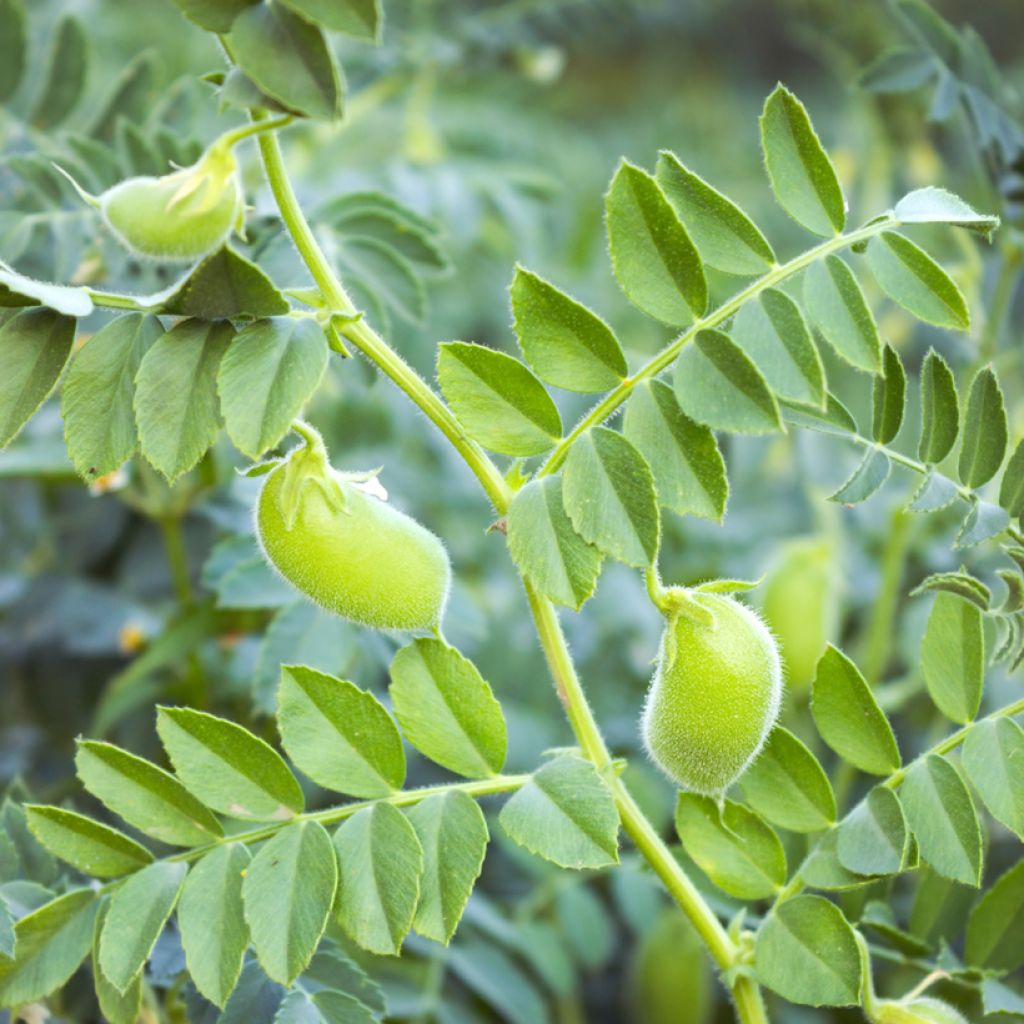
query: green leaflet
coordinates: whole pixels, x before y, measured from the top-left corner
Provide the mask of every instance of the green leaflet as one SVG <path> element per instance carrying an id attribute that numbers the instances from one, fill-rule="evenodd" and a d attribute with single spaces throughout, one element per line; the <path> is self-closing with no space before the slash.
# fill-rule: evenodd
<path id="1" fill-rule="evenodd" d="M 974 489 L 986 484 L 998 471 L 1004 459 L 1008 438 L 1008 426 L 1002 391 L 992 367 L 981 367 L 973 380 L 968 395 L 964 419 L 958 471 L 961 482 L 967 487 Z"/>
<path id="2" fill-rule="evenodd" d="M 815 724 L 824 741 L 838 754 L 852 765 L 871 774 L 888 775 L 900 767 L 901 759 L 891 727 L 856 665 L 834 646 L 829 645 L 819 663 L 812 689 L 811 709 Z"/>
<path id="3" fill-rule="evenodd" d="M 775 255 L 767 239 L 745 213 L 729 199 L 683 165 L 673 153 L 661 151 L 656 170 L 656 178 L 706 263 L 714 268 L 737 275 L 752 276 L 763 274 L 775 264 Z"/>
<path id="4" fill-rule="evenodd" d="M 303 811 L 304 799 L 300 787 L 280 756 L 265 742 L 235 723 L 205 713 L 182 707 L 158 707 L 157 730 L 179 778 L 189 790 L 212 809 L 233 818 L 258 821 L 283 820 Z"/>
<path id="5" fill-rule="evenodd" d="M 931 610 L 921 647 L 921 666 L 929 693 L 939 710 L 949 719 L 963 725 L 975 717 L 981 702 L 985 660 L 982 612 L 976 603 L 949 592 L 937 594 Z"/>
<path id="6" fill-rule="evenodd" d="M 737 315 L 730 336 L 763 374 L 768 385 L 779 398 L 798 403 L 823 407 L 826 399 L 825 375 L 820 356 L 798 305 L 785 292 L 768 287 L 757 299 L 744 304 Z"/>
<path id="7" fill-rule="evenodd" d="M 974 966 L 1000 971 L 1015 971 L 1024 961 L 1024 861 L 1019 861 L 999 878 L 973 909 L 968 922 L 965 952 L 967 962 Z"/>
<path id="8" fill-rule="evenodd" d="M 118 992 L 125 993 L 149 958 L 158 938 L 175 907 L 188 870 L 187 863 L 158 861 L 129 877 L 114 893 L 100 939 L 99 962 L 102 972 Z"/>
<path id="9" fill-rule="evenodd" d="M 334 120 L 341 116 L 344 84 L 336 59 L 321 30 L 290 11 L 280 3 L 261 4 L 245 8 L 231 23 L 230 38 L 233 54 L 239 65 L 263 91 L 289 108 L 313 118 Z"/>
<path id="10" fill-rule="evenodd" d="M 223 835 L 223 830 L 215 816 L 173 776 L 157 766 L 108 743 L 79 740 L 75 759 L 76 771 L 86 789 L 134 828 L 164 843 L 189 847 L 203 844 Z"/>
<path id="11" fill-rule="evenodd" d="M 228 843 L 217 847 L 195 863 L 186 879 L 179 901 L 177 919 L 189 973 L 197 989 L 214 1004 L 223 1008 L 235 987 L 242 969 L 244 955 L 249 943 L 249 933 L 243 909 L 242 884 L 252 856 L 242 843 Z"/>
<path id="12" fill-rule="evenodd" d="M 34 836 L 52 853 L 85 874 L 106 878 L 128 874 L 151 862 L 153 858 L 149 851 L 123 833 L 77 813 L 57 807 L 37 805 L 25 805 L 28 825 Z"/>
<path id="13" fill-rule="evenodd" d="M 69 455 L 80 475 L 90 480 L 116 470 L 135 452 L 138 442 L 133 405 L 136 374 L 143 356 L 164 331 L 156 317 L 139 314 L 126 314 L 115 319 L 96 332 L 73 357 L 62 387 L 61 406 Z"/>
<path id="14" fill-rule="evenodd" d="M 586 393 L 605 391 L 617 385 L 629 370 L 620 344 L 608 325 L 593 312 L 536 274 L 517 265 L 510 291 L 515 332 L 524 356 L 542 380 L 567 390 Z"/>
<path id="15" fill-rule="evenodd" d="M 216 437 L 219 427 L 216 376 L 221 359 L 235 333 L 230 323 L 184 320 L 158 338 L 143 356 L 136 379 L 134 404 L 141 451 L 148 461 L 171 482 L 197 464 Z"/>
<path id="16" fill-rule="evenodd" d="M 297 13 L 329 30 L 338 31 L 367 42 L 379 43 L 384 20 L 381 0 L 281 0 Z"/>
<path id="17" fill-rule="evenodd" d="M 618 861 L 618 817 L 610 790 L 591 764 L 577 756 L 566 754 L 549 761 L 535 772 L 530 782 L 511 797 L 502 809 L 498 821 L 513 840 L 533 853 L 561 866 L 576 869 L 601 867 Z"/>
<path id="18" fill-rule="evenodd" d="M 777 402 L 760 371 L 737 344 L 727 334 L 714 330 L 703 330 L 681 351 L 674 373 L 675 394 L 682 410 L 687 416 L 713 429 L 746 434 L 763 434 L 783 429 Z"/>
<path id="19" fill-rule="evenodd" d="M 671 387 L 658 380 L 640 381 L 634 388 L 625 408 L 622 431 L 646 460 L 652 472 L 660 504 L 681 515 L 691 514 L 718 521 L 723 517 L 728 494 L 728 485 L 724 462 L 711 429 L 690 419 L 681 410 Z"/>
<path id="20" fill-rule="evenodd" d="M 766 166 L 774 193 L 781 206 L 793 219 L 812 232 L 827 237 L 841 232 L 845 224 L 845 199 L 834 169 L 812 125 L 806 110 L 798 98 L 780 83 L 766 100 L 760 120 L 762 146 Z"/>
<path id="21" fill-rule="evenodd" d="M 575 530 L 563 506 L 563 484 L 560 476 L 549 476 L 531 481 L 516 494 L 509 508 L 507 520 L 509 550 L 514 563 L 537 589 L 558 604 L 578 610 L 594 591 L 602 562 L 601 552 L 582 538 Z"/>
<path id="22" fill-rule="evenodd" d="M 919 247 L 904 236 L 894 232 L 884 232 L 870 239 L 866 253 L 867 262 L 880 289 L 898 304 L 919 319 L 936 326 L 957 330 L 966 330 L 970 323 L 970 315 L 963 297 L 955 283 L 938 264 Z"/>
<path id="23" fill-rule="evenodd" d="M 578 884 L 561 886 L 555 897 L 555 913 L 561 932 L 573 958 L 583 969 L 595 971 L 608 966 L 616 947 L 616 931 L 615 924 L 601 899 L 586 884 Z"/>
<path id="24" fill-rule="evenodd" d="M 758 899 L 773 896 L 786 880 L 786 859 L 784 851 L 774 831 L 760 818 L 741 804 L 726 800 L 720 808 L 713 798 L 682 792 L 678 794 L 675 816 L 676 830 L 687 853 L 718 887 L 730 895 L 743 899 Z"/>
<path id="25" fill-rule="evenodd" d="M 920 383 L 921 417 L 921 434 L 918 447 L 919 458 L 929 464 L 938 464 L 948 455 L 955 443 L 959 430 L 959 405 L 955 382 L 952 372 L 944 358 L 933 349 L 929 349 L 921 369 Z"/>
<path id="26" fill-rule="evenodd" d="M 105 1020 L 111 1024 L 137 1024 L 141 1009 L 142 993 L 142 972 L 136 975 L 123 994 L 105 977 L 99 962 L 99 943 L 109 910 L 109 900 L 104 899 L 96 916 L 94 927 L 91 960 L 93 982 L 100 1010 Z"/>
<path id="27" fill-rule="evenodd" d="M 1020 838 L 1024 840 L 1024 729 L 1009 717 L 978 722 L 967 734 L 962 753 L 962 765 L 967 777 L 992 815 Z"/>
<path id="28" fill-rule="evenodd" d="M 848 870 L 861 875 L 883 875 L 896 873 L 905 866 L 910 840 L 910 835 L 899 799 L 892 790 L 877 785 L 846 817 L 838 829 L 837 852 L 840 863 Z"/>
<path id="29" fill-rule="evenodd" d="M 88 64 L 88 52 L 86 35 L 79 19 L 71 15 L 65 15 L 61 20 L 52 36 L 52 43 L 43 88 L 32 109 L 30 119 L 33 126 L 40 130 L 48 130 L 65 120 L 82 97 Z"/>
<path id="30" fill-rule="evenodd" d="M 76 889 L 49 901 L 20 919 L 15 926 L 17 960 L 0 959 L 0 1007 L 12 1008 L 22 1006 L 43 998 L 58 989 L 68 980 L 88 954 L 93 936 L 94 920 L 99 907 L 99 896 L 92 889 Z"/>
<path id="31" fill-rule="evenodd" d="M 27 35 L 25 10 L 23 0 L 0 0 L 0 22 L 4 27 L 3 37 L 0 41 L 0 102 L 6 103 L 18 88 L 24 74 L 27 49 Z"/>
<path id="32" fill-rule="evenodd" d="M 563 472 L 563 498 L 566 512 L 580 536 L 606 554 L 633 566 L 644 567 L 652 565 L 657 555 L 660 539 L 660 520 L 653 477 L 645 459 L 622 434 L 603 427 L 595 427 L 578 437 L 569 452 Z"/>
<path id="33" fill-rule="evenodd" d="M 888 456 L 883 450 L 871 448 L 867 451 L 851 475 L 838 490 L 829 496 L 828 500 L 851 506 L 865 501 L 878 491 L 886 482 L 891 472 L 891 464 Z"/>
<path id="34" fill-rule="evenodd" d="M 873 387 L 872 416 L 872 435 L 875 441 L 884 445 L 890 444 L 898 434 L 903 420 L 906 398 L 906 375 L 898 353 L 891 345 L 885 344 L 883 356 L 883 372 L 874 378 Z"/>
<path id="35" fill-rule="evenodd" d="M 755 952 L 756 976 L 766 986 L 792 1002 L 805 1005 L 852 1005 L 860 1001 L 861 961 L 854 932 L 837 906 L 822 897 L 801 895 L 777 905 L 758 931 Z"/>
<path id="36" fill-rule="evenodd" d="M 438 378 L 442 392 L 457 417 L 469 434 L 490 450 L 510 455 L 526 456 L 543 453 L 553 447 L 561 436 L 562 426 L 557 408 L 542 384 L 527 367 L 512 357 L 484 346 L 451 341 L 440 346 L 438 357 Z"/>
<path id="37" fill-rule="evenodd" d="M 336 908 L 339 922 L 351 938 L 365 950 L 383 955 L 398 955 L 405 936 L 412 926 L 419 897 L 424 855 L 415 831 L 405 816 L 389 803 L 375 803 L 352 816 L 339 827 L 333 840 L 341 866 Z"/>
<path id="38" fill-rule="evenodd" d="M 999 502 L 1011 517 L 1018 518 L 1024 515 L 1024 440 L 1017 445 L 1009 460 L 1000 485 Z"/>
<path id="39" fill-rule="evenodd" d="M 54 389 L 70 354 L 75 335 L 75 321 L 48 308 L 35 308 L 20 312 L 0 324 L 0 357 L 4 370 L 0 378 L 0 449 L 11 442 Z M 0 273 L 0 285 L 4 277 Z"/>
<path id="40" fill-rule="evenodd" d="M 708 300 L 707 285 L 699 253 L 656 180 L 644 170 L 622 160 L 605 198 L 609 247 L 614 273 L 631 304 L 654 318 L 677 327 L 685 326 L 705 312 Z"/>
<path id="41" fill-rule="evenodd" d="M 983 854 L 980 824 L 968 790 L 956 768 L 946 759 L 937 755 L 929 755 L 910 766 L 899 792 L 904 811 L 919 846 L 921 858 L 941 875 L 974 887 L 980 884 Z"/>
<path id="42" fill-rule="evenodd" d="M 877 326 L 858 282 L 847 263 L 834 253 L 812 264 L 805 272 L 803 294 L 805 308 L 817 328 L 837 353 L 850 364 L 869 373 L 878 373 L 882 366 L 881 358 L 882 348 Z"/>
<path id="43" fill-rule="evenodd" d="M 740 778 L 739 783 L 747 803 L 759 814 L 775 825 L 796 832 L 815 832 L 829 827 L 836 819 L 836 802 L 828 777 L 811 751 L 792 733 L 779 725 L 772 730 L 762 751 Z"/>
<path id="44" fill-rule="evenodd" d="M 242 888 L 245 916 L 252 944 L 262 968 L 270 978 L 285 986 L 291 985 L 308 964 L 316 950 L 327 924 L 338 883 L 338 866 L 330 836 L 320 823 L 308 820 L 292 823 L 281 830 L 259 849 L 246 871 Z"/>
<path id="45" fill-rule="evenodd" d="M 455 649 L 437 638 L 419 638 L 397 652 L 390 668 L 391 684 L 389 689 L 396 717 L 406 738 L 427 757 L 451 771 L 470 778 L 483 778 L 499 773 L 504 764 L 507 745 L 506 725 L 500 704 L 474 664 Z"/>
<path id="46" fill-rule="evenodd" d="M 447 944 L 454 933 L 482 867 L 489 836 L 485 818 L 477 803 L 464 793 L 454 790 L 430 797 L 410 809 L 407 816 L 416 833 L 423 851 L 424 864 L 417 907 L 413 927 L 420 935 Z"/>
<path id="47" fill-rule="evenodd" d="M 998 217 L 980 214 L 958 196 L 944 189 L 932 186 L 918 189 L 907 194 L 896 205 L 893 212 L 896 219 L 902 224 L 921 223 L 940 223 L 971 229 L 990 239 L 1000 222 Z"/>
<path id="48" fill-rule="evenodd" d="M 398 731 L 388 712 L 373 695 L 349 682 L 305 666 L 282 665 L 278 693 L 278 725 L 284 747 L 297 767 L 321 786 L 334 791 L 360 797 L 384 797 L 401 788 L 405 778 L 405 757 Z"/>

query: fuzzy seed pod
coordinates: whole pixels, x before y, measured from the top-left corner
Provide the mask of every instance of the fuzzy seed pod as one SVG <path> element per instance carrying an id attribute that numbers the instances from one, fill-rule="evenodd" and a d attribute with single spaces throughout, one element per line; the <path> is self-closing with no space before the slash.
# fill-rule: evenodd
<path id="1" fill-rule="evenodd" d="M 882 1002 L 875 1017 L 876 1024 L 968 1024 L 967 1019 L 954 1007 L 938 999 L 927 997 L 921 997 L 908 1002 Z"/>
<path id="2" fill-rule="evenodd" d="M 683 789 L 706 795 L 719 795 L 736 781 L 760 750 L 775 721 L 781 701 L 782 683 L 780 660 L 775 640 L 755 612 L 731 597 L 722 594 L 691 592 L 689 600 L 713 615 L 713 624 L 702 622 L 684 610 L 670 617 L 662 641 L 657 668 L 650 688 L 642 720 L 642 732 L 648 752 L 665 773 Z"/>

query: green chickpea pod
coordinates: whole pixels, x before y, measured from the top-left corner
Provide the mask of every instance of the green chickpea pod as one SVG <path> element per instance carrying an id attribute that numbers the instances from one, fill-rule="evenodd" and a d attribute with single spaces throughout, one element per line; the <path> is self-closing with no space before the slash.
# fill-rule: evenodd
<path id="1" fill-rule="evenodd" d="M 907 1001 L 887 1001 L 880 1003 L 875 1018 L 876 1024 L 967 1024 L 967 1020 L 957 1009 L 941 1000 L 929 997 L 920 997 Z"/>
<path id="2" fill-rule="evenodd" d="M 685 790 L 717 797 L 736 781 L 757 755 L 776 720 L 782 696 L 782 675 L 777 643 L 756 613 L 730 596 L 711 592 L 669 590 L 668 620 L 661 644 L 657 667 L 642 716 L 642 733 L 649 755 L 670 778 Z"/>

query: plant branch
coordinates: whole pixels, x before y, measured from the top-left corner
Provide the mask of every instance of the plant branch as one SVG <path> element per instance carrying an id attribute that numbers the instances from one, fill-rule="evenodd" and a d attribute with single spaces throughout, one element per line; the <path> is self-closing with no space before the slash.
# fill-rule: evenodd
<path id="1" fill-rule="evenodd" d="M 549 475 L 559 470 L 575 440 L 592 427 L 603 423 L 625 402 L 638 382 L 655 378 L 672 364 L 684 348 L 700 331 L 716 327 L 727 321 L 748 301 L 769 288 L 780 284 L 822 258 L 870 238 L 898 224 L 894 217 L 887 215 L 857 230 L 825 241 L 784 264 L 777 266 L 704 317 L 695 322 L 651 359 L 636 373 L 624 380 L 578 421 L 575 427 L 560 441 L 537 473 L 538 477 Z"/>

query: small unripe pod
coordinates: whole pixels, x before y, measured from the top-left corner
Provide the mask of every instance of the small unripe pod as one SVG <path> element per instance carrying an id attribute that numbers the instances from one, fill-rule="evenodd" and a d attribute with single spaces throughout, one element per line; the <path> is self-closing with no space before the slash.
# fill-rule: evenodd
<path id="1" fill-rule="evenodd" d="M 450 583 L 450 563 L 442 541 L 422 526 L 361 486 L 358 478 L 335 473 L 317 452 L 301 448 L 290 461 L 272 470 L 266 478 L 257 503 L 256 520 L 258 538 L 268 562 L 293 586 L 325 609 L 360 624 L 379 629 L 432 629 L 441 622 Z"/>
<path id="2" fill-rule="evenodd" d="M 682 788 L 705 795 L 719 795 L 736 781 L 760 750 L 775 721 L 782 696 L 781 668 L 776 642 L 755 612 L 728 595 L 713 593 L 688 592 L 688 602 L 699 607 L 670 615 L 662 641 L 657 668 L 648 695 L 641 726 L 648 753 L 663 771 Z M 714 621 L 699 621 L 695 611 L 709 612 Z"/>
<path id="3" fill-rule="evenodd" d="M 920 997 L 907 1002 L 881 1002 L 875 1017 L 876 1024 L 968 1024 L 966 1018 L 952 1006 L 938 999 L 927 997 Z"/>
<path id="4" fill-rule="evenodd" d="M 807 686 L 813 680 L 818 662 L 828 643 L 835 640 L 838 621 L 837 581 L 834 569 L 833 546 L 826 540 L 818 538 L 804 538 L 786 545 L 777 562 L 769 572 L 762 586 L 761 610 L 767 624 L 777 639 L 786 675 L 787 684 L 794 689 Z"/>

